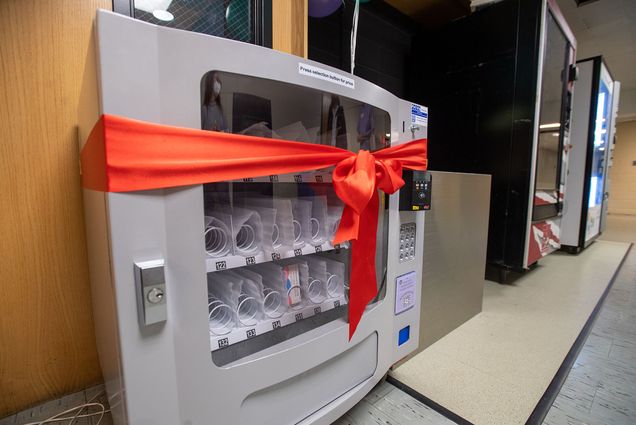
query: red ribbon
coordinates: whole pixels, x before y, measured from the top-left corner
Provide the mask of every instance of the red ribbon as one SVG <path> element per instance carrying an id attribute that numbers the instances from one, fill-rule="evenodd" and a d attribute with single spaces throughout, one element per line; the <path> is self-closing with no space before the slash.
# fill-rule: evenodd
<path id="1" fill-rule="evenodd" d="M 83 187 L 104 192 L 123 192 L 164 188 L 314 170 L 336 165 L 333 172 L 333 184 L 336 194 L 346 204 L 333 244 L 351 240 L 352 250 L 349 307 L 349 338 L 353 335 L 366 306 L 377 294 L 375 267 L 376 237 L 379 202 L 377 188 L 391 195 L 403 185 L 402 168 L 425 170 L 427 165 L 426 152 L 426 138 L 372 152 L 362 150 L 357 154 L 337 147 L 160 125 L 111 115 L 103 115 L 93 129 L 81 153 Z"/>

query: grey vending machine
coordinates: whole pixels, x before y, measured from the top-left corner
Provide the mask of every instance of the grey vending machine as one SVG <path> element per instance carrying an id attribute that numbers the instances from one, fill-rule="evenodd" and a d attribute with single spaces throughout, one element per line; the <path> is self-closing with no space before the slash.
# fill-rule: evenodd
<path id="1" fill-rule="evenodd" d="M 614 139 L 620 84 L 613 79 L 603 59 L 599 56 L 576 62 L 579 69 L 579 78 L 576 84 L 571 126 L 572 130 L 569 171 L 567 177 L 568 190 L 565 194 L 562 230 L 562 249 L 569 252 L 576 253 L 590 245 L 603 231 L 606 219 L 609 194 L 609 171 L 614 143 Z"/>
<path id="2" fill-rule="evenodd" d="M 390 366 L 418 347 L 424 215 L 417 207 L 399 208 L 420 184 L 418 172 L 404 173 L 411 190 L 380 196 L 375 258 L 378 295 L 368 306 L 351 340 L 347 321 L 348 291 L 351 278 L 351 243 L 331 244 L 344 207 L 334 192 L 330 168 L 294 174 L 278 174 L 162 189 L 121 192 L 83 189 L 95 325 L 100 362 L 116 425 L 167 424 L 329 424 L 346 412 L 383 378 Z M 376 151 L 427 136 L 427 109 L 402 100 L 362 79 L 315 62 L 244 43 L 154 25 L 100 10 L 96 20 L 96 70 L 87 70 L 96 80 L 93 93 L 87 85 L 80 117 L 80 137 L 84 142 L 102 114 L 189 129 L 208 130 L 334 146 L 356 152 L 361 149 Z"/>

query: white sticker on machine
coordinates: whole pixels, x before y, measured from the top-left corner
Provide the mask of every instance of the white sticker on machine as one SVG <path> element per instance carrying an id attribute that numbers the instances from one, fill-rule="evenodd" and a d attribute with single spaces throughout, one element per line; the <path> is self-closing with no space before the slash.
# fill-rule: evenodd
<path id="1" fill-rule="evenodd" d="M 416 272 L 411 272 L 397 277 L 396 280 L 395 315 L 405 312 L 415 305 L 416 297 Z"/>
<path id="2" fill-rule="evenodd" d="M 355 89 L 355 80 L 346 76 L 342 74 L 304 63 L 298 63 L 298 70 L 299 74 L 319 79 L 343 86 L 353 89 Z"/>
<path id="3" fill-rule="evenodd" d="M 428 119 L 428 115 L 427 108 L 417 104 L 412 104 L 411 113 L 411 124 L 418 125 L 427 126 Z"/>

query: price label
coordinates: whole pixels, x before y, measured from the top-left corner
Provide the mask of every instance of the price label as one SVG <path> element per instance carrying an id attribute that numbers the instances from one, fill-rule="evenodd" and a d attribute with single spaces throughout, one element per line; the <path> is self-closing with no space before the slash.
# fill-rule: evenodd
<path id="1" fill-rule="evenodd" d="M 219 261 L 215 263 L 216 268 L 217 272 L 219 270 L 223 270 L 227 269 L 227 266 L 226 261 Z"/>

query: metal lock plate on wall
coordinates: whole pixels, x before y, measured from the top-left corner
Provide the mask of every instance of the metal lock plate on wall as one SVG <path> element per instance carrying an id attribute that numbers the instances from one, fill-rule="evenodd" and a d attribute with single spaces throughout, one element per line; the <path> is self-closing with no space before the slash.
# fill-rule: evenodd
<path id="1" fill-rule="evenodd" d="M 164 259 L 154 260 L 134 263 L 135 281 L 136 286 L 137 302 L 139 322 L 141 326 L 145 326 L 166 321 L 167 316 L 166 290 L 164 268 Z"/>

